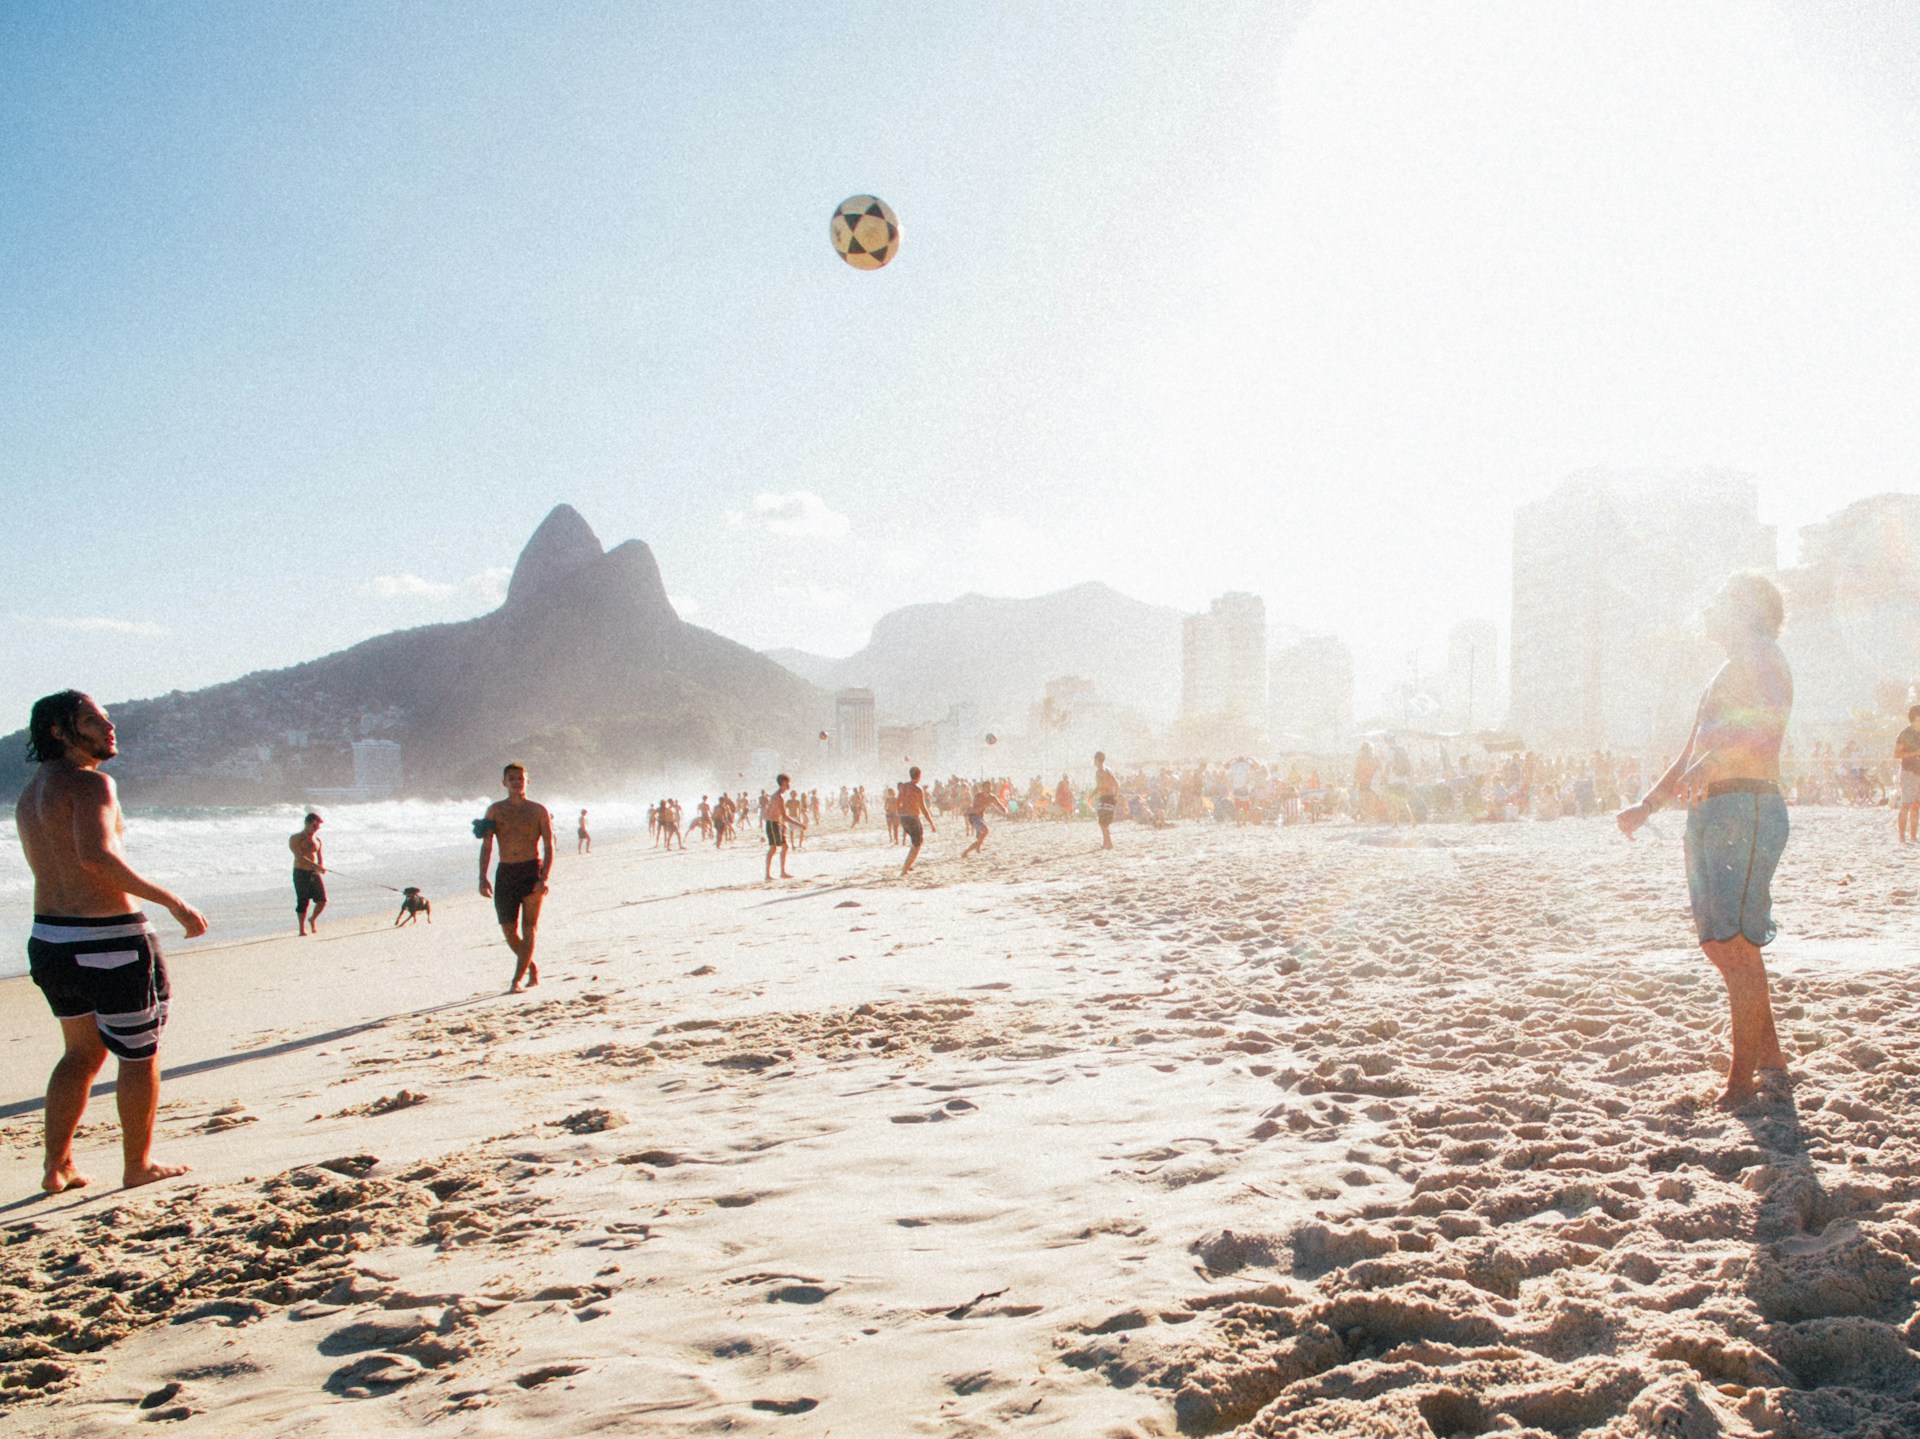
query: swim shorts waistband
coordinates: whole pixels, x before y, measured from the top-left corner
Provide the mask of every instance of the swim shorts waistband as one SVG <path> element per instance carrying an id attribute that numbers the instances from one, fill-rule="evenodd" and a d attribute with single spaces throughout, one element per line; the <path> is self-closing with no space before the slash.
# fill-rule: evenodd
<path id="1" fill-rule="evenodd" d="M 152 933 L 152 925 L 143 911 L 117 916 L 93 917 L 75 917 L 35 914 L 30 937 L 46 942 L 67 944 L 91 942 L 136 937 Z"/>
<path id="2" fill-rule="evenodd" d="M 1762 795 L 1779 795 L 1781 791 L 1777 783 L 1770 780 L 1754 778 L 1735 778 L 1709 783 L 1705 796 L 1711 800 L 1725 794 L 1748 793 Z"/>

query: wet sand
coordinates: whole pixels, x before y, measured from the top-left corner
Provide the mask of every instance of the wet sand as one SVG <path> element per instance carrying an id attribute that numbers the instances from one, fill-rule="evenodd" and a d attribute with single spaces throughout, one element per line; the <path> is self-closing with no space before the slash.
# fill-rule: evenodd
<path id="1" fill-rule="evenodd" d="M 881 837 L 823 833 L 770 888 L 755 849 L 665 855 L 633 843 L 562 861 L 543 934 L 541 988 L 505 997 L 512 962 L 478 899 L 437 895 L 431 930 L 359 923 L 191 955 L 177 964 L 160 1153 L 196 1166 L 188 1180 L 119 1192 L 110 1099 L 96 1099 L 79 1150 L 94 1190 L 38 1200 L 38 1101 L 56 1031 L 26 981 L 0 983 L 0 1195 L 21 1197 L 0 1220 L 0 1434 L 87 1435 L 161 1419 L 207 1434 L 543 1433 L 1456 1435 L 1907 1435 L 1920 1433 L 1920 1149 L 1910 1125 L 1920 1081 L 1911 916 L 1920 900 L 1920 847 L 1896 848 L 1889 811 L 1795 810 L 1770 956 L 1795 1085 L 1731 1116 L 1707 1104 L 1725 1057 L 1724 998 L 1689 938 L 1676 815 L 1629 845 L 1604 821 L 1415 829 L 1116 829 L 1118 851 L 1100 855 L 1093 826 L 999 826 L 982 857 L 960 862 L 964 825 L 945 825 L 909 881 Z"/>

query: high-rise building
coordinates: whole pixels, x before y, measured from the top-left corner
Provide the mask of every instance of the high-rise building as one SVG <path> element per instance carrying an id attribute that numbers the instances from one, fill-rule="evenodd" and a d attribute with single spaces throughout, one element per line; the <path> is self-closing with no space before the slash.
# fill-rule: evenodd
<path id="1" fill-rule="evenodd" d="M 1455 625 L 1449 632 L 1446 668 L 1442 682 L 1440 724 L 1446 728 L 1468 730 L 1496 729 L 1501 716 L 1496 626 L 1484 620 L 1466 620 Z"/>
<path id="2" fill-rule="evenodd" d="M 354 777 L 354 788 L 369 798 L 379 798 L 398 794 L 403 784 L 402 751 L 400 744 L 389 740 L 363 739 L 352 742 Z"/>
<path id="3" fill-rule="evenodd" d="M 1236 591 L 1216 598 L 1207 612 L 1186 618 L 1183 635 L 1183 713 L 1190 720 L 1228 716 L 1259 726 L 1265 723 L 1268 707 L 1267 629 L 1264 602 L 1256 595 Z"/>
<path id="4" fill-rule="evenodd" d="M 1345 749 L 1355 729 L 1355 680 L 1353 659 L 1347 644 L 1334 636 L 1318 636 L 1304 639 L 1282 649 L 1273 659 L 1270 672 L 1272 742 L 1282 748 L 1326 752 Z"/>
<path id="5" fill-rule="evenodd" d="M 835 699 L 835 754 L 844 762 L 860 765 L 870 764 L 877 758 L 878 748 L 874 692 L 866 688 L 847 688 L 837 692 Z"/>
<path id="6" fill-rule="evenodd" d="M 1756 488 L 1744 477 L 1709 471 L 1624 477 L 1593 470 L 1571 477 L 1546 497 L 1518 509 L 1515 520 L 1508 727 L 1536 749 L 1614 749 L 1673 752 L 1684 742 L 1700 691 L 1718 658 L 1701 634 L 1697 614 L 1730 573 L 1747 568 L 1771 572 L 1777 563 L 1775 530 L 1758 521 Z"/>
<path id="7" fill-rule="evenodd" d="M 1847 725 L 1858 712 L 1878 710 L 1904 717 L 1906 697 L 1920 675 L 1920 495 L 1886 494 L 1855 502 L 1824 521 L 1801 529 L 1799 566 L 1782 574 L 1788 612 L 1782 638 L 1795 677 L 1794 727 L 1815 730 Z"/>

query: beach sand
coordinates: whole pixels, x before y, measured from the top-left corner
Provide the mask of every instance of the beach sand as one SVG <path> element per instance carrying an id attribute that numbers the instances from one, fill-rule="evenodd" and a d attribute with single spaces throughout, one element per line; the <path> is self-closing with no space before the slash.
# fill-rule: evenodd
<path id="1" fill-rule="evenodd" d="M 38 1100 L 58 1032 L 26 980 L 1 985 L 0 1253 L 0 1434 L 100 1435 L 154 1420 L 202 1434 L 627 1433 L 1455 1436 L 1920 1435 L 1920 1148 L 1911 1125 L 1920 1079 L 1913 937 L 1920 850 L 1896 848 L 1888 811 L 1801 810 L 1775 891 L 1782 936 L 1769 953 L 1795 1085 L 1730 1116 L 1708 1104 L 1724 1059 L 1724 997 L 1690 939 L 1676 814 L 1628 844 L 1604 821 L 1379 830 L 1120 827 L 1109 855 L 1091 825 L 1001 825 L 981 858 L 958 861 L 962 823 L 945 825 L 908 881 L 881 838 L 820 832 L 785 883 L 762 886 L 756 849 L 659 854 L 636 842 L 561 860 L 541 939 L 542 986 L 506 997 L 511 961 L 481 900 L 437 893 L 432 928 L 357 921 L 197 953 L 176 964 L 159 1153 L 195 1166 L 188 1179 L 120 1192 L 110 1098 L 95 1098 L 79 1148 L 94 1189 L 39 1199 Z"/>

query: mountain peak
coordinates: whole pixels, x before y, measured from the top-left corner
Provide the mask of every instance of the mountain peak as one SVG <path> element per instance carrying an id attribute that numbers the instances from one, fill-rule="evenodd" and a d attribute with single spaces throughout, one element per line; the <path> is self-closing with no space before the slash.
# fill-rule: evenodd
<path id="1" fill-rule="evenodd" d="M 572 572 L 604 555 L 603 546 L 586 520 L 570 504 L 557 504 L 540 524 L 520 554 L 507 592 L 506 607 L 519 608 Z"/>

